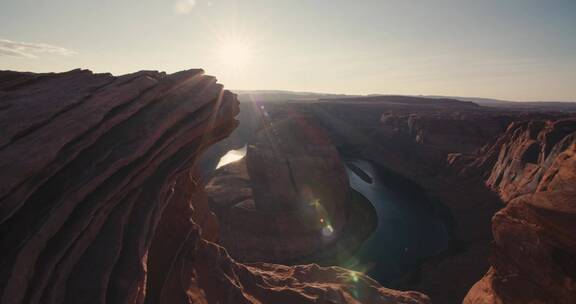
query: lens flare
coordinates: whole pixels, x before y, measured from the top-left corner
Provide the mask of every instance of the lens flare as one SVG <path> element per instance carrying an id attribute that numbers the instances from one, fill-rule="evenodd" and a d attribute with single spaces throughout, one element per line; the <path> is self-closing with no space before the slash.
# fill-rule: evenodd
<path id="1" fill-rule="evenodd" d="M 352 281 L 354 282 L 358 282 L 359 279 L 357 273 L 353 271 L 350 271 L 350 276 Z"/>
<path id="2" fill-rule="evenodd" d="M 241 73 L 247 69 L 252 63 L 254 56 L 254 50 L 252 44 L 239 36 L 231 35 L 223 37 L 219 43 L 218 52 L 218 60 L 221 65 L 230 72 L 236 74 Z"/>
<path id="3" fill-rule="evenodd" d="M 334 232 L 333 226 L 328 224 L 322 228 L 322 235 L 326 237 L 331 237 Z"/>

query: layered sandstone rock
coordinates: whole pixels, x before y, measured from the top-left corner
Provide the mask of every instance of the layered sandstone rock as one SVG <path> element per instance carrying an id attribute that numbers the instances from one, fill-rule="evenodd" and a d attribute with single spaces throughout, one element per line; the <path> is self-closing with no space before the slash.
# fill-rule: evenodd
<path id="1" fill-rule="evenodd" d="M 204 76 L 201 70 L 190 70 L 169 75 L 145 71 L 118 77 L 107 74 L 94 74 L 89 71 L 75 70 L 67 73 L 34 75 L 23 80 L 2 82 L 2 147 L 0 151 L 1 197 L 0 209 L 2 258 L 1 265 L 2 303 L 119 302 L 123 303 L 142 302 L 146 294 L 148 250 L 162 212 L 174 191 L 173 184 L 177 175 L 187 170 L 201 151 L 210 144 L 227 135 L 236 125 L 237 102 L 233 94 L 224 91 L 213 77 Z"/>
<path id="2" fill-rule="evenodd" d="M 292 107 L 302 111 L 311 112 L 330 135 L 330 138 L 340 150 L 356 156 L 378 161 L 386 167 L 415 180 L 419 180 L 436 176 L 445 168 L 448 153 L 472 154 L 503 131 L 512 119 L 512 115 L 489 110 L 472 103 L 448 99 L 437 99 L 400 96 L 380 96 L 382 97 L 354 98 L 338 100 L 329 99 L 309 105 L 293 104 Z"/>
<path id="3" fill-rule="evenodd" d="M 2 255 L 0 259 L 0 294 L 2 303 L 359 303 L 427 303 L 427 296 L 412 292 L 399 292 L 383 288 L 365 276 L 339 268 L 320 268 L 314 265 L 291 267 L 269 264 L 241 265 L 230 258 L 222 247 L 212 243 L 218 232 L 218 225 L 207 206 L 207 199 L 194 168 L 199 154 L 214 142 L 227 136 L 236 125 L 237 103 L 235 95 L 223 90 L 213 77 L 203 75 L 202 70 L 190 70 L 168 75 L 150 70 L 118 77 L 76 70 L 65 73 L 45 74 L 0 72 L 0 230 Z"/>
<path id="4" fill-rule="evenodd" d="M 480 110 L 472 111 L 465 111 L 457 110 L 455 111 L 439 111 L 419 113 L 406 113 L 408 114 L 390 112 L 384 113 L 381 118 L 381 122 L 384 128 L 388 128 L 409 135 L 416 143 L 429 148 L 434 148 L 443 153 L 448 153 L 455 152 L 468 154 L 476 152 L 477 150 L 502 132 L 510 122 L 512 118 L 508 115 L 504 115 L 491 113 L 486 113 Z"/>
<path id="5" fill-rule="evenodd" d="M 492 267 L 485 277 L 472 288 L 465 299 L 465 303 L 576 303 L 576 239 L 574 235 L 576 228 L 576 119 L 562 119 L 553 121 L 533 121 L 513 123 L 488 151 L 493 150 L 499 151 L 499 155 L 493 166 L 487 184 L 500 194 L 507 206 L 495 215 L 492 222 L 492 228 L 495 242 L 491 260 Z"/>

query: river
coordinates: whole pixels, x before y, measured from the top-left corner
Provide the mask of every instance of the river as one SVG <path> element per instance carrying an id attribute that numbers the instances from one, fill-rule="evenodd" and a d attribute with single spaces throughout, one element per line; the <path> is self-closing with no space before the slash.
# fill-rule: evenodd
<path id="1" fill-rule="evenodd" d="M 449 246 L 450 234 L 447 228 L 446 212 L 443 207 L 429 201 L 424 191 L 415 184 L 399 176 L 394 175 L 376 167 L 371 162 L 360 159 L 344 159 L 346 169 L 349 179 L 350 187 L 359 193 L 373 205 L 377 219 L 376 227 L 351 258 L 336 263 L 341 266 L 356 270 L 367 274 L 386 286 L 392 287 L 405 282 L 407 278 L 416 273 L 422 259 L 438 255 Z M 246 156 L 246 145 L 241 148 L 229 151 L 220 159 L 217 168 Z"/>
<path id="2" fill-rule="evenodd" d="M 448 247 L 450 238 L 445 222 L 430 202 L 418 200 L 426 200 L 424 193 L 414 193 L 423 190 L 404 187 L 397 189 L 389 185 L 386 181 L 391 179 L 388 175 L 385 179 L 369 161 L 353 159 L 345 161 L 351 187 L 371 202 L 376 211 L 378 220 L 376 229 L 361 246 L 354 256 L 342 265 L 368 274 L 373 278 L 384 284 L 393 285 L 405 279 L 410 274 L 414 274 L 421 259 L 437 255 Z"/>

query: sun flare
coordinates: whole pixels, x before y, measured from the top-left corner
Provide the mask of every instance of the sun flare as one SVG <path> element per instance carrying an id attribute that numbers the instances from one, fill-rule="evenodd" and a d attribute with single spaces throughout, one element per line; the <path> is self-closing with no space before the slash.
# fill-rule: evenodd
<path id="1" fill-rule="evenodd" d="M 254 51 L 252 45 L 247 41 L 238 37 L 233 36 L 222 40 L 219 47 L 218 56 L 218 60 L 223 67 L 233 73 L 240 73 L 245 71 L 251 64 L 254 56 Z"/>

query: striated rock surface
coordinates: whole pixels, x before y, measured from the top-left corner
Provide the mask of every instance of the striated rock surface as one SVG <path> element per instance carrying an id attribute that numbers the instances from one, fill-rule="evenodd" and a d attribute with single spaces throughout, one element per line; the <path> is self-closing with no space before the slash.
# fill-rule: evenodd
<path id="1" fill-rule="evenodd" d="M 236 125 L 237 102 L 233 94 L 223 91 L 215 78 L 203 75 L 202 70 L 190 70 L 169 75 L 145 71 L 118 77 L 107 74 L 94 74 L 89 71 L 77 70 L 58 74 L 39 74 L 19 82 L 9 81 L 2 83 L 0 122 L 3 133 L 0 154 L 1 189 L 0 193 L 1 269 L 2 303 L 31 303 L 142 302 L 146 294 L 148 250 L 162 212 L 174 191 L 172 185 L 177 175 L 191 167 L 197 154 L 212 143 L 228 135 Z"/>
<path id="2" fill-rule="evenodd" d="M 119 77 L 82 70 L 76 70 L 64 73 L 38 74 L 0 71 L 0 236 L 0 302 L 9 303 L 429 303 L 428 297 L 416 292 L 400 292 L 384 288 L 366 276 L 340 268 L 323 268 L 313 265 L 291 267 L 271 264 L 240 264 L 231 259 L 223 248 L 213 243 L 218 233 L 219 225 L 208 208 L 207 199 L 195 168 L 199 154 L 213 143 L 229 135 L 236 125 L 238 106 L 235 95 L 223 90 L 213 77 L 203 75 L 202 70 L 190 70 L 169 75 L 153 71 L 144 71 Z"/>
<path id="3" fill-rule="evenodd" d="M 495 241 L 491 259 L 491 268 L 482 280 L 477 283 L 468 293 L 464 303 L 576 303 L 576 238 L 574 234 L 576 230 L 576 118 L 556 120 L 519 122 L 511 124 L 507 131 L 487 151 L 487 159 L 492 159 L 494 152 L 498 150 L 498 156 L 490 173 L 487 184 L 500 194 L 507 206 L 496 214 L 491 222 Z"/>

